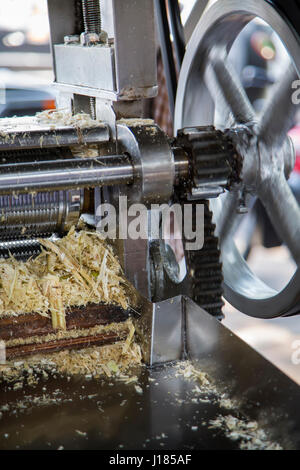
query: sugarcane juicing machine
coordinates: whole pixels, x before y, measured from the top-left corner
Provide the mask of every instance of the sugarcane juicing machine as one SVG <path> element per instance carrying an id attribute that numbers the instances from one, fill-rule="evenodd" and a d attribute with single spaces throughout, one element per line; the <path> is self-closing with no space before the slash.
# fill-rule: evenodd
<path id="1" fill-rule="evenodd" d="M 223 339 L 222 319 L 223 297 L 238 310 L 250 316 L 265 319 L 300 314 L 300 208 L 287 182 L 295 164 L 295 150 L 287 134 L 292 125 L 297 108 L 292 99 L 300 72 L 300 10 L 296 2 L 253 0 L 217 0 L 205 9 L 186 44 L 182 41 L 184 32 L 178 17 L 178 2 L 168 2 L 173 38 L 171 42 L 165 2 L 148 0 L 48 0 L 55 89 L 58 93 L 55 123 L 50 112 L 42 117 L 5 119 L 0 126 L 0 251 L 2 257 L 12 255 L 21 259 L 39 254 L 39 239 L 63 235 L 82 218 L 90 225 L 99 226 L 103 214 L 98 211 L 102 203 L 118 208 L 119 201 L 126 199 L 128 203 L 147 207 L 147 220 L 157 220 L 161 216 L 157 206 L 189 207 L 189 219 L 182 218 L 194 232 L 201 214 L 203 239 L 200 245 L 192 247 L 184 226 L 180 242 L 173 244 L 164 240 L 161 224 L 157 232 L 149 222 L 146 238 L 134 239 L 124 236 L 112 242 L 127 278 L 144 301 L 140 323 L 146 362 L 152 365 L 178 360 L 184 355 L 213 359 L 222 380 L 230 375 L 227 365 L 231 363 L 238 382 L 243 373 L 237 360 L 239 347 L 247 355 L 237 339 L 231 340 L 227 331 Z M 238 35 L 255 17 L 265 21 L 279 36 L 290 55 L 290 61 L 282 72 L 282 79 L 274 85 L 262 112 L 257 115 L 228 57 Z M 267 285 L 253 273 L 234 243 L 234 231 L 249 208 L 248 202 L 258 197 L 277 231 L 288 248 L 298 268 L 284 289 L 277 291 Z M 157 96 L 157 60 L 159 45 L 162 53 L 169 93 L 170 108 L 174 115 L 174 137 L 169 137 L 145 112 L 145 103 Z M 300 393 L 282 375 L 274 381 L 283 384 L 280 394 L 292 386 L 291 394 Z M 246 393 L 250 386 L 245 376 L 238 387 L 238 393 Z M 255 370 L 260 359 L 249 354 L 249 370 Z M 178 86 L 173 47 L 180 66 Z M 86 116 L 85 125 L 78 125 L 75 118 L 79 115 Z M 122 227 L 124 213 L 117 211 L 118 226 Z M 265 368 L 274 377 L 274 369 L 266 363 L 258 370 Z M 262 385 L 264 399 L 271 393 Z M 60 112 L 69 118 L 59 119 Z"/>

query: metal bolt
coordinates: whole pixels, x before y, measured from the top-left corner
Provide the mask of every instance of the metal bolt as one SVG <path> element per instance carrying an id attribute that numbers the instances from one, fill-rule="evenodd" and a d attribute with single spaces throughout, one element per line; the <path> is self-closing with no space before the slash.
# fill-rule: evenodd
<path id="1" fill-rule="evenodd" d="M 100 43 L 100 36 L 96 33 L 89 33 L 83 32 L 80 36 L 80 42 L 82 46 L 89 46 L 96 45 Z"/>
<path id="2" fill-rule="evenodd" d="M 65 45 L 72 44 L 78 44 L 80 41 L 80 36 L 78 35 L 68 35 L 64 37 L 64 43 Z"/>
<path id="3" fill-rule="evenodd" d="M 247 206 L 246 201 L 246 197 L 244 192 L 241 192 L 239 200 L 239 204 L 236 211 L 237 211 L 238 214 L 247 214 L 249 212 L 249 208 Z"/>
<path id="4" fill-rule="evenodd" d="M 248 208 L 241 205 L 237 208 L 237 213 L 243 215 L 243 214 L 247 214 L 249 212 Z"/>
<path id="5" fill-rule="evenodd" d="M 107 32 L 102 30 L 100 36 L 100 42 L 103 44 L 108 44 L 109 42 L 108 34 Z"/>

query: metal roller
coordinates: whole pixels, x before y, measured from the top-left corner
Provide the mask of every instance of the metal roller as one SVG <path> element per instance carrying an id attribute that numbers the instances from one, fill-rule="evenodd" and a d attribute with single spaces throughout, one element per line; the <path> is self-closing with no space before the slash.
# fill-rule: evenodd
<path id="1" fill-rule="evenodd" d="M 32 236 L 46 236 L 56 232 L 63 233 L 69 229 L 73 224 L 78 222 L 83 204 L 83 190 L 73 190 L 71 191 L 59 191 L 12 195 L 4 195 L 0 196 L 0 209 L 1 213 L 0 236 L 0 240 L 8 240 L 16 238 Z"/>
<path id="2" fill-rule="evenodd" d="M 107 185 L 125 184 L 133 182 L 133 168 L 126 156 L 116 156 L 107 158 L 103 157 L 86 159 L 76 158 L 35 163 L 30 162 L 28 163 L 1 166 L 2 173 L 0 179 L 0 194 L 7 194 L 13 187 L 16 194 L 19 192 L 26 192 L 30 188 L 31 191 L 38 191 L 66 189 L 74 189 Z"/>

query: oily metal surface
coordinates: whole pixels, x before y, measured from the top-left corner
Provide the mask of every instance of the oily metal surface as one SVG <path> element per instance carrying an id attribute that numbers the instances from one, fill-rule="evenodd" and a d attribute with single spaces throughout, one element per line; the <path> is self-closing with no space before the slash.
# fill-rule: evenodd
<path id="1" fill-rule="evenodd" d="M 235 448 L 236 444 L 230 442 L 223 436 L 214 436 L 216 432 L 200 426 L 203 419 L 214 419 L 220 411 L 217 405 L 207 403 L 199 405 L 191 402 L 188 398 L 196 384 L 187 382 L 182 378 L 174 378 L 174 368 L 170 366 L 161 369 L 143 370 L 140 379 L 140 383 L 143 389 L 143 394 L 139 395 L 133 386 L 106 380 L 102 382 L 87 382 L 83 380 L 67 382 L 60 377 L 45 384 L 41 383 L 35 388 L 25 392 L 31 401 L 43 395 L 42 388 L 46 386 L 48 394 L 55 400 L 62 400 L 47 406 L 33 406 L 22 413 L 18 411 L 16 415 L 5 413 L 1 421 L 0 430 L 0 449 L 57 449 L 62 446 L 66 449 L 168 449 Z M 2 390 L 0 395 L 5 395 L 12 402 L 23 399 L 23 392 L 6 392 Z M 191 425 L 199 425 L 199 432 L 192 431 Z M 183 398 L 186 402 L 182 407 L 178 401 Z M 155 380 L 149 382 L 149 378 Z"/>
<path id="2" fill-rule="evenodd" d="M 198 369 L 207 373 L 218 392 L 207 392 L 205 402 L 195 399 L 195 383 L 177 375 L 176 364 L 159 365 L 149 369 L 143 367 L 136 371 L 143 394 L 139 393 L 134 384 L 129 385 L 110 379 L 97 380 L 75 379 L 68 380 L 60 376 L 52 377 L 45 381 L 41 380 L 37 385 L 14 391 L 2 383 L 0 389 L 0 409 L 7 405 L 0 420 L 0 449 L 59 449 L 61 445 L 65 449 L 182 449 L 238 449 L 238 443 L 228 439 L 221 430 L 210 429 L 207 423 L 221 415 L 245 416 L 251 419 L 257 419 L 272 440 L 276 440 L 285 448 L 300 448 L 300 411 L 298 406 L 300 395 L 299 387 L 234 335 L 222 325 L 191 302 L 187 301 L 184 312 L 187 320 L 187 347 Z M 229 411 L 220 407 L 219 400 L 223 390 L 239 402 L 237 409 Z M 24 409 L 18 405 L 23 402 Z"/>

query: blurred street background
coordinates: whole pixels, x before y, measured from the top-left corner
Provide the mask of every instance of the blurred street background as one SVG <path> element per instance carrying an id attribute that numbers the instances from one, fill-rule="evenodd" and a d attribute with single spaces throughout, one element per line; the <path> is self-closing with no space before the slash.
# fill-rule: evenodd
<path id="1" fill-rule="evenodd" d="M 25 115 L 32 115 L 39 111 L 53 108 L 55 104 L 55 92 L 49 87 L 53 79 L 52 64 L 49 41 L 49 29 L 46 0 L 9 0 L 0 3 L 0 117 L 7 117 Z"/>

